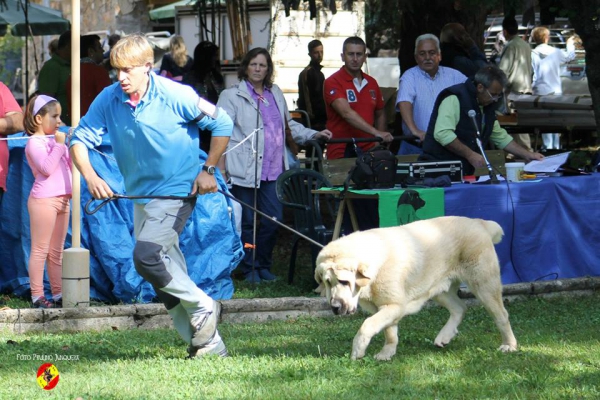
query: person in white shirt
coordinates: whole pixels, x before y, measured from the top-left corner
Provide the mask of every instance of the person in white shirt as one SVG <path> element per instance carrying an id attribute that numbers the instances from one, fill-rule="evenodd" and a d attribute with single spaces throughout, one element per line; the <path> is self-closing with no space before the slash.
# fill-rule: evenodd
<path id="1" fill-rule="evenodd" d="M 536 27 L 532 32 L 532 39 L 537 45 L 532 52 L 532 62 L 533 74 L 532 87 L 534 95 L 562 95 L 562 88 L 560 74 L 561 65 L 567 63 L 575 58 L 575 52 L 573 36 L 567 40 L 567 50 L 563 51 L 549 45 L 550 33 L 549 29 L 545 27 Z M 547 133 L 542 135 L 543 144 L 546 149 L 560 149 L 560 133 Z"/>

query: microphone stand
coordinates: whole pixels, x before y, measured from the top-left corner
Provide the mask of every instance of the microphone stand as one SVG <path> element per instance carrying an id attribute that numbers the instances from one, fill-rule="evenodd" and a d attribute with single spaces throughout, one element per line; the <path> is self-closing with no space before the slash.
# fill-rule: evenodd
<path id="1" fill-rule="evenodd" d="M 498 184 L 500 183 L 493 171 L 491 164 L 483 148 L 481 140 L 481 136 L 477 122 L 475 116 L 476 114 L 474 110 L 469 110 L 468 115 L 472 120 L 473 124 L 475 128 L 476 136 L 476 142 L 486 164 L 489 174 L 490 179 L 488 183 L 494 184 Z"/>
<path id="2" fill-rule="evenodd" d="M 254 156 L 255 160 L 254 177 L 254 196 L 253 203 L 254 207 L 253 220 L 253 228 L 252 251 L 252 255 L 251 278 L 254 283 L 255 271 L 256 256 L 256 252 L 257 226 L 258 221 L 257 214 L 258 204 L 257 200 L 258 196 L 258 138 L 259 134 L 260 112 L 260 97 L 257 101 L 257 107 L 256 130 L 254 140 Z"/>

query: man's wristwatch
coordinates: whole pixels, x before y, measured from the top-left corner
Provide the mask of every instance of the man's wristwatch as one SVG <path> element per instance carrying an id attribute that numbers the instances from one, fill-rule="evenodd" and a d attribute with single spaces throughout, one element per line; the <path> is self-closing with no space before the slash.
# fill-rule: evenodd
<path id="1" fill-rule="evenodd" d="M 207 172 L 210 175 L 214 175 L 216 171 L 216 167 L 215 166 L 211 166 L 203 165 L 202 168 L 202 170 Z"/>

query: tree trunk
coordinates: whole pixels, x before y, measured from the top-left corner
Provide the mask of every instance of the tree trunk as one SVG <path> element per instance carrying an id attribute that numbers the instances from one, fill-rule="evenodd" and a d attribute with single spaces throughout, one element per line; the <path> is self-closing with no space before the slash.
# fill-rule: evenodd
<path id="1" fill-rule="evenodd" d="M 439 37 L 442 27 L 446 24 L 452 22 L 461 23 L 479 47 L 483 50 L 483 34 L 485 27 L 485 22 L 488 11 L 487 5 L 483 4 L 468 5 L 462 6 L 460 1 L 437 0 L 424 1 L 420 0 L 398 0 L 398 5 L 402 13 L 400 33 L 400 48 L 398 56 L 402 73 L 416 64 L 414 54 L 416 37 L 429 32 Z M 469 3 L 464 1 L 461 3 Z"/>
<path id="2" fill-rule="evenodd" d="M 600 8 L 600 0 L 563 0 L 563 5 L 568 15 L 572 26 L 577 34 L 581 37 L 583 45 L 585 49 L 586 71 L 593 107 L 596 124 L 596 143 L 600 145 L 600 135 L 598 134 L 600 127 L 600 18 L 599 12 Z"/>

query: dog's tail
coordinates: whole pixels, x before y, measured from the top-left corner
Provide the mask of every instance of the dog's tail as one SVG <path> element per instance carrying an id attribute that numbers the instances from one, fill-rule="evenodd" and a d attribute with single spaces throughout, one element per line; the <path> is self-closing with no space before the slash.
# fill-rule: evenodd
<path id="1" fill-rule="evenodd" d="M 496 244 L 500 243 L 504 234 L 502 227 L 497 223 L 493 221 L 485 220 L 481 220 L 482 223 L 484 227 L 488 232 L 489 233 L 493 243 Z"/>

